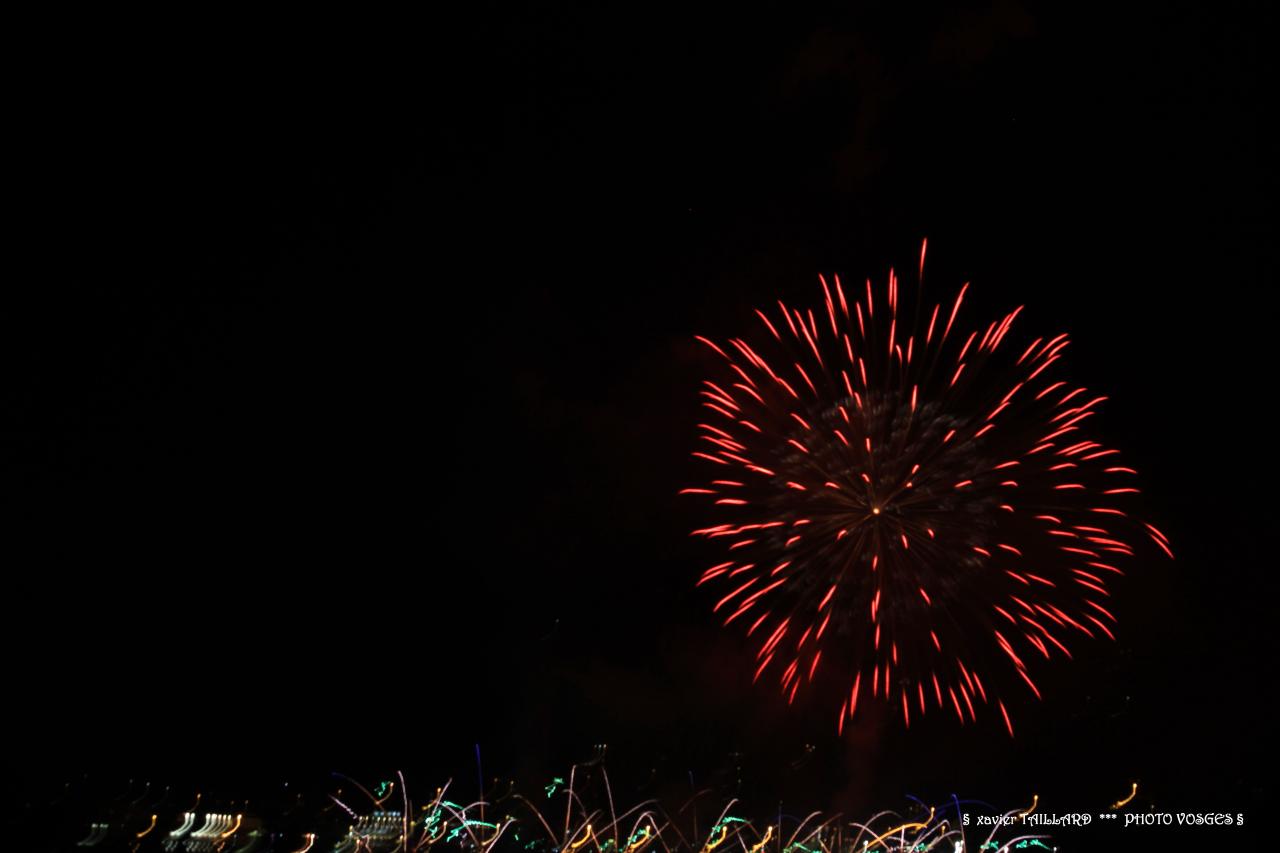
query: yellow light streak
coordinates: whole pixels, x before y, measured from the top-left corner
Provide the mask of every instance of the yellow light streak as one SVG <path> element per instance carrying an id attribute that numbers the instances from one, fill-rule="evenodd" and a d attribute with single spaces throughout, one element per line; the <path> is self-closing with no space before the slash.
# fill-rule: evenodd
<path id="1" fill-rule="evenodd" d="M 1133 782 L 1130 794 L 1125 798 L 1115 803 L 1111 806 L 1112 810 L 1117 810 L 1128 804 L 1136 795 L 1138 786 L 1136 782 Z"/>

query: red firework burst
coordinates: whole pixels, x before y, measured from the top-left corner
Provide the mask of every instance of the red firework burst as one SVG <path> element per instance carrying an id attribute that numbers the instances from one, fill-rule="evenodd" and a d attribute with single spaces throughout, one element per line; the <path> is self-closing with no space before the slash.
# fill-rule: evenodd
<path id="1" fill-rule="evenodd" d="M 1008 338 L 1021 307 L 982 328 L 962 333 L 958 324 L 967 283 L 950 304 L 920 305 L 910 325 L 899 317 L 899 281 L 892 271 L 878 296 L 870 282 L 848 295 L 839 278 L 821 279 L 824 306 L 803 312 L 783 304 L 758 313 L 765 334 L 763 347 L 735 337 L 723 345 L 698 337 L 725 360 L 723 375 L 704 382 L 702 403 L 712 415 L 701 425 L 699 457 L 712 468 L 708 484 L 681 491 L 709 499 L 719 522 L 693 533 L 726 544 L 728 554 L 697 581 L 727 584 L 713 609 L 759 640 L 755 681 L 773 668 L 788 701 L 819 672 L 824 650 L 833 646 L 849 660 L 837 730 L 856 712 L 860 696 L 900 705 L 905 725 L 931 708 L 952 709 L 962 724 L 976 721 L 979 706 L 994 705 L 1011 736 L 1014 730 L 1002 695 L 1012 687 L 1041 696 L 1029 670 L 1036 658 L 1069 657 L 1074 635 L 1114 638 L 1108 586 L 1143 535 L 1171 558 L 1170 542 L 1159 530 L 1136 519 L 1125 505 L 1139 492 L 1116 450 L 1084 434 L 1104 398 L 1053 376 L 1069 340 L 1066 333 L 1015 345 Z M 985 663 L 997 658 L 1008 663 L 988 670 Z"/>

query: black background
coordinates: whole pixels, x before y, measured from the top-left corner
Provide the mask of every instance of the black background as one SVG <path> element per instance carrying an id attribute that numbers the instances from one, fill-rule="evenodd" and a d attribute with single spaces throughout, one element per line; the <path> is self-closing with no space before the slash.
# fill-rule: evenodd
<path id="1" fill-rule="evenodd" d="M 1093 808 L 1142 781 L 1144 796 L 1167 808 L 1232 808 L 1265 788 L 1255 769 L 1273 660 L 1268 607 L 1271 421 L 1274 160 L 1260 127 L 1271 98 L 1259 12 L 1180 3 L 1124 14 L 1108 7 L 1008 2 L 928 12 L 888 3 L 702 11 L 542 4 L 465 21 L 83 21 L 46 30 L 18 85 L 24 111 L 11 168 L 24 189 L 14 241 L 37 262 L 7 277 L 0 317 L 9 741 L 43 771 L 138 768 L 247 786 L 260 770 L 413 768 L 425 782 L 473 774 L 477 742 L 490 775 L 541 782 L 605 744 L 620 791 L 740 776 L 746 797 L 858 808 L 957 791 L 1016 806 L 1034 790 L 1066 807 Z M 1171 535 L 1179 558 L 1134 571 L 1123 595 L 1121 640 L 1052 675 L 1045 703 L 1021 706 L 1013 742 L 996 723 L 960 730 L 939 717 L 905 734 L 890 720 L 837 741 L 828 713 L 750 686 L 749 649 L 710 620 L 708 594 L 691 587 L 709 554 L 686 536 L 697 517 L 674 493 L 692 480 L 696 385 L 708 363 L 691 336 L 739 334 L 753 307 L 776 298 L 816 303 L 818 271 L 859 279 L 909 267 L 927 235 L 935 293 L 974 281 L 972 318 L 1024 305 L 1023 330 L 1072 333 L 1071 376 L 1109 396 L 1102 427 L 1142 473 L 1151 517 Z"/>

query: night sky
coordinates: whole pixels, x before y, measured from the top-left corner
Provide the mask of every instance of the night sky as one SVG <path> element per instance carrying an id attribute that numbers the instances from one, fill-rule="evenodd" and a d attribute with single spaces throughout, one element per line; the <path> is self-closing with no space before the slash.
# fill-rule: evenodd
<path id="1" fill-rule="evenodd" d="M 39 262 L 9 276 L 0 305 L 0 405 L 9 745 L 36 767 L 163 768 L 186 778 L 260 779 L 259 768 L 412 769 L 427 784 L 483 770 L 539 784 L 605 744 L 615 788 L 642 794 L 691 779 L 738 783 L 748 802 L 863 808 L 958 791 L 1017 806 L 1033 791 L 1088 808 L 1126 793 L 1131 780 L 1167 808 L 1234 807 L 1265 792 L 1256 762 L 1274 659 L 1270 626 L 1272 395 L 1275 159 L 1261 132 L 1272 97 L 1258 12 L 1178 3 L 1138 13 L 1013 1 L 926 13 L 887 3 L 702 11 L 539 4 L 466 21 L 294 22 L 270 34 L 249 22 L 174 23 L 168 39 L 143 38 L 142 20 L 61 33 L 32 68 L 14 171 L 31 187 L 15 237 Z M 819 272 L 856 280 L 910 267 L 925 236 L 936 297 L 973 281 L 973 319 L 1020 306 L 1023 334 L 1070 332 L 1069 376 L 1109 396 L 1098 426 L 1142 474 L 1147 513 L 1173 540 L 1177 561 L 1146 559 L 1119 586 L 1120 642 L 1090 646 L 1071 666 L 1045 667 L 1045 701 L 1018 706 L 1015 741 L 991 718 L 963 729 L 935 714 L 905 734 L 894 717 L 836 740 L 831 712 L 750 684 L 754 649 L 710 616 L 713 594 L 692 584 L 714 552 L 687 535 L 703 518 L 675 492 L 696 480 L 697 387 L 711 363 L 692 337 L 755 333 L 750 309 L 776 300 L 817 305 Z"/>

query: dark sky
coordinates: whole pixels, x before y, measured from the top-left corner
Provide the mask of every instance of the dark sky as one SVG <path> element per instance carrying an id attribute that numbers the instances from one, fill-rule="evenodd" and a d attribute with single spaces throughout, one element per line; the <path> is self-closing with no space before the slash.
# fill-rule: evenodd
<path id="1" fill-rule="evenodd" d="M 624 788 L 743 771 L 744 789 L 766 801 L 782 789 L 819 807 L 957 790 L 1019 802 L 1028 790 L 1099 800 L 1141 778 L 1168 807 L 1197 808 L 1262 790 L 1252 771 L 1273 657 L 1264 592 L 1274 560 L 1263 549 L 1270 462 L 1268 297 L 1274 286 L 1274 159 L 1260 127 L 1272 94 L 1258 12 L 1173 3 L 1139 15 L 1077 5 L 1003 2 L 925 14 L 888 3 L 712 12 L 541 4 L 466 21 L 294 22 L 269 34 L 248 22 L 177 26 L 167 40 L 142 38 L 141 20 L 57 35 L 32 67 L 16 173 L 33 188 L 16 237 L 40 262 L 11 276 L 0 307 L 7 652 L 14 736 L 38 763 L 175 762 L 233 776 L 238 766 L 421 767 L 424 775 L 470 773 L 477 741 L 494 771 L 539 781 L 605 744 Z M 893 722 L 837 742 L 826 709 L 786 709 L 771 690 L 751 688 L 748 647 L 717 629 L 693 580 L 709 555 L 686 536 L 696 517 L 674 494 L 691 479 L 697 384 L 707 363 L 691 336 L 738 334 L 758 303 L 816 300 L 819 271 L 858 278 L 908 266 L 927 235 L 931 281 L 947 290 L 973 280 L 977 316 L 1026 304 L 1026 329 L 1072 332 L 1071 376 L 1109 395 L 1103 429 L 1143 472 L 1150 513 L 1173 538 L 1179 559 L 1135 572 L 1121 598 L 1123 636 L 1054 675 L 1045 703 L 1022 707 L 1017 742 L 992 727 L 958 731 L 938 719 L 904 736 Z"/>

